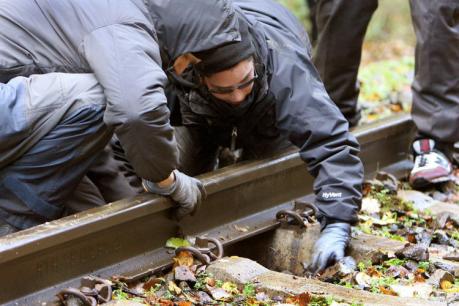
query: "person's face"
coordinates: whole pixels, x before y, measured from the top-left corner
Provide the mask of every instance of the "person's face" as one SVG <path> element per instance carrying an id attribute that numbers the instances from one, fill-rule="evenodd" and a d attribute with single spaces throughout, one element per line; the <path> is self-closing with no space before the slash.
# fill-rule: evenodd
<path id="1" fill-rule="evenodd" d="M 237 106 L 243 102 L 253 89 L 254 82 L 256 78 L 256 74 L 254 62 L 252 58 L 250 58 L 240 62 L 232 68 L 207 76 L 203 76 L 203 82 L 213 96 L 233 106 Z"/>

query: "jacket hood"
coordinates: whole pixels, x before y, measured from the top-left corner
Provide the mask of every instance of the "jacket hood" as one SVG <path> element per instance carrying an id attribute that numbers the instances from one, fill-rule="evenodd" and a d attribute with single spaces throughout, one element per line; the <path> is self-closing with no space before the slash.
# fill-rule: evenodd
<path id="1" fill-rule="evenodd" d="M 179 56 L 188 53 L 198 52 L 208 50 L 231 42 L 240 41 L 240 36 L 238 22 L 231 0 L 144 0 L 152 17 L 163 52 L 165 52 L 170 61 L 174 60 Z"/>

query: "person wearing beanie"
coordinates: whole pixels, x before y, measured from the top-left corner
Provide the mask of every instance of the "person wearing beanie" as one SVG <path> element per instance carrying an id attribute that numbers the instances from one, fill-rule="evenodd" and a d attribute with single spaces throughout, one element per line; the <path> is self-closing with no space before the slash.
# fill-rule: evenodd
<path id="1" fill-rule="evenodd" d="M 175 127 L 177 140 L 181 149 L 179 160 L 179 169 L 191 176 L 220 167 L 225 163 L 268 156 L 294 146 L 299 147 L 299 154 L 306 164 L 309 171 L 315 178 L 314 189 L 316 193 L 315 203 L 320 212 L 318 217 L 322 225 L 322 234 L 315 247 L 310 269 L 315 272 L 321 271 L 334 262 L 344 257 L 345 250 L 350 238 L 350 226 L 357 221 L 357 214 L 361 201 L 361 187 L 363 179 L 363 167 L 358 155 L 359 145 L 354 136 L 350 134 L 348 122 L 327 94 L 318 74 L 311 61 L 310 46 L 307 35 L 301 25 L 288 10 L 272 0 L 235 0 L 234 4 L 241 35 L 241 40 L 199 52 L 193 52 L 188 55 L 190 65 L 183 65 L 182 59 L 168 69 L 171 87 L 178 100 L 178 107 L 172 112 L 179 112 L 182 126 Z"/>
<path id="2" fill-rule="evenodd" d="M 197 68 L 203 75 L 208 76 L 223 71 L 227 70 L 235 66 L 241 62 L 251 57 L 255 54 L 255 48 L 253 44 L 253 38 L 249 32 L 248 23 L 243 19 L 239 17 L 239 31 L 241 35 L 241 40 L 236 42 L 229 43 L 212 49 L 194 53 L 195 57 L 201 61 L 196 64 Z"/>

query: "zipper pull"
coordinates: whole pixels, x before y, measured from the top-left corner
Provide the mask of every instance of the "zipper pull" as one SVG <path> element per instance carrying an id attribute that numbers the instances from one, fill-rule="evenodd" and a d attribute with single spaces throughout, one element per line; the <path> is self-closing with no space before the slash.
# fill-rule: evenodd
<path id="1" fill-rule="evenodd" d="M 237 128 L 235 125 L 232 130 L 231 137 L 231 146 L 230 148 L 233 153 L 236 149 L 236 142 L 238 134 L 237 132 Z"/>

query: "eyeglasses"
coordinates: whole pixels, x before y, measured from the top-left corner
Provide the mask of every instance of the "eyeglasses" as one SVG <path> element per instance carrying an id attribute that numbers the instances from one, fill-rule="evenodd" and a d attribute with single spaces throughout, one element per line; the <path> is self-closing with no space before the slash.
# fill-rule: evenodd
<path id="1" fill-rule="evenodd" d="M 258 79 L 258 75 L 255 69 L 254 70 L 254 76 L 253 78 L 239 84 L 232 86 L 228 87 L 208 88 L 208 92 L 215 94 L 229 94 L 233 92 L 235 90 L 240 90 L 246 88 L 256 81 Z"/>

